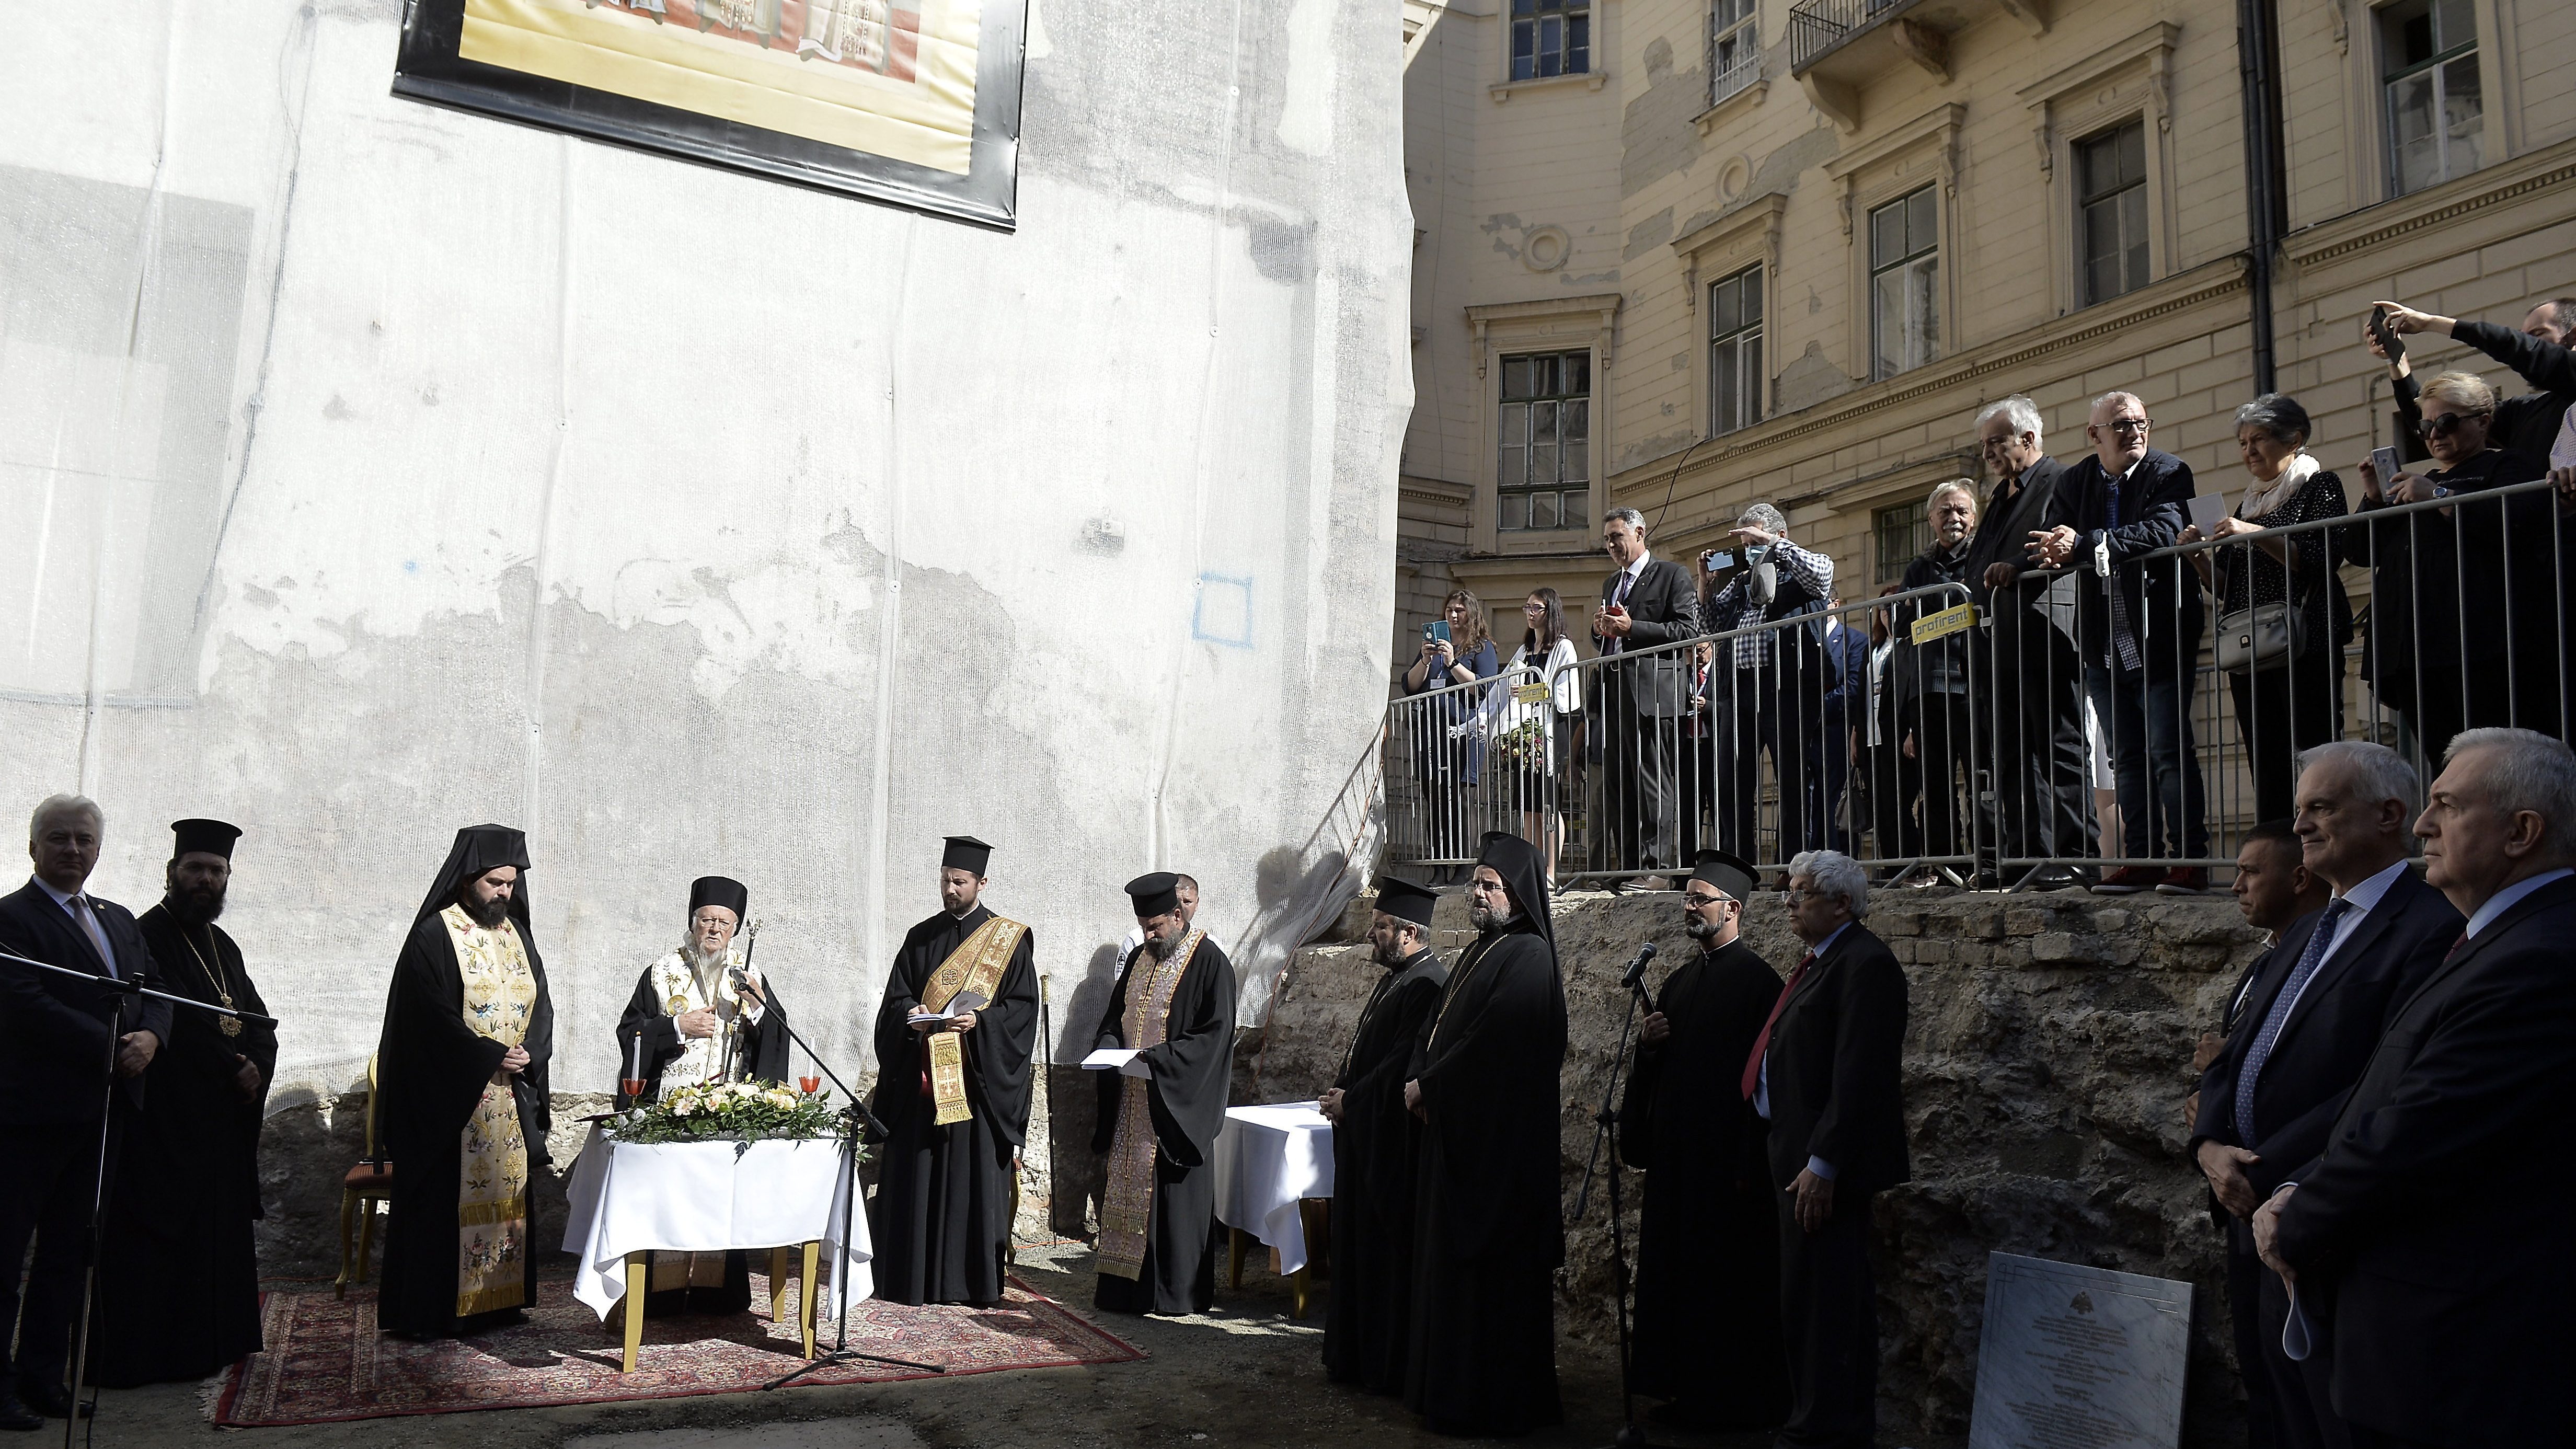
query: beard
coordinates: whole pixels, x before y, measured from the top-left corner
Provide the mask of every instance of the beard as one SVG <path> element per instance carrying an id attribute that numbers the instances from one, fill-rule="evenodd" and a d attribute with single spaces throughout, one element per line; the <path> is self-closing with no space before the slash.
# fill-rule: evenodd
<path id="1" fill-rule="evenodd" d="M 1470 902 L 1468 909 L 1469 920 L 1481 934 L 1492 935 L 1509 926 L 1516 918 L 1516 914 L 1508 911 L 1495 911 L 1484 906 L 1480 902 Z"/>
<path id="2" fill-rule="evenodd" d="M 497 929 L 508 916 L 510 901 L 505 897 L 495 896 L 485 900 L 469 885 L 460 898 L 459 905 L 477 926 L 485 930 Z"/>
<path id="3" fill-rule="evenodd" d="M 1421 948 L 1411 938 L 1401 938 L 1390 944 L 1383 944 L 1373 947 L 1373 956 L 1378 965 L 1390 968 L 1400 966 Z"/>
<path id="4" fill-rule="evenodd" d="M 1692 940 L 1704 943 L 1711 941 L 1719 934 L 1722 928 L 1719 924 L 1707 921 L 1695 915 L 1685 923 L 1685 932 Z"/>
<path id="5" fill-rule="evenodd" d="M 172 888 L 165 897 L 165 903 L 172 916 L 185 926 L 196 927 L 210 924 L 219 918 L 224 909 L 228 887 L 220 885 L 212 888 Z"/>
<path id="6" fill-rule="evenodd" d="M 1178 934 L 1161 938 L 1149 936 L 1144 941 L 1144 947 L 1157 963 L 1168 963 L 1179 944 L 1181 938 Z"/>

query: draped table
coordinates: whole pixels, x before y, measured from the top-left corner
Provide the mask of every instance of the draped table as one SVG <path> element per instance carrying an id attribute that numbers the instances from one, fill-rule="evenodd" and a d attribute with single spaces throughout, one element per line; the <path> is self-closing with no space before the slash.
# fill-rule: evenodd
<path id="1" fill-rule="evenodd" d="M 1230 1231 L 1230 1278 L 1238 1288 L 1247 1235 L 1274 1249 L 1279 1271 L 1290 1279 L 1293 1316 L 1303 1318 L 1307 1302 L 1309 1217 L 1321 1233 L 1334 1189 L 1333 1127 L 1312 1102 L 1229 1108 L 1214 1149 L 1216 1216 Z"/>
<path id="2" fill-rule="evenodd" d="M 851 1303 L 870 1297 L 872 1247 L 864 1211 L 853 1215 L 844 1192 L 851 1183 L 842 1161 L 846 1146 L 840 1139 L 652 1144 L 620 1143 L 595 1126 L 570 1174 L 564 1250 L 578 1255 L 574 1296 L 605 1318 L 626 1299 L 624 1369 L 632 1373 L 641 1338 L 643 1300 L 651 1251 L 771 1250 L 772 1318 L 783 1304 L 790 1247 L 801 1249 L 800 1323 L 805 1354 L 812 1358 L 817 1305 L 846 1280 Z"/>

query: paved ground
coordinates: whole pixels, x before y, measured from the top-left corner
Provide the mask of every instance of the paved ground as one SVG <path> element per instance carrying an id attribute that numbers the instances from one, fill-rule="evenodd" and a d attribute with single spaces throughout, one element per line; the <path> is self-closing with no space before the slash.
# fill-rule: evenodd
<path id="1" fill-rule="evenodd" d="M 1319 1367 L 1320 1296 L 1304 1324 L 1288 1320 L 1285 1284 L 1248 1264 L 1241 1292 L 1220 1291 L 1217 1312 L 1184 1320 L 1103 1316 L 1102 1322 L 1152 1355 L 1144 1362 L 975 1376 L 961 1380 L 814 1388 L 625 1404 L 455 1414 L 270 1429 L 216 1431 L 205 1422 L 197 1384 L 107 1393 L 96 1437 L 99 1446 L 160 1446 L 222 1438 L 262 1449 L 423 1446 L 485 1449 L 1015 1449 L 1268 1449 L 1272 1446 L 1374 1446 L 1458 1443 L 1425 1433 L 1398 1403 L 1327 1384 Z M 1535 1446 L 1608 1446 L 1618 1426 L 1618 1390 L 1612 1364 L 1568 1347 L 1560 1362 L 1570 1424 L 1519 1442 Z M 1088 1307 L 1094 1282 L 1087 1248 L 1024 1249 L 1021 1270 L 1034 1287 L 1066 1303 Z M 1699 1449 L 1757 1449 L 1768 1436 L 1698 1437 L 1656 1431 L 1656 1442 Z M 52 1442 L 45 1433 L 18 1442 Z"/>

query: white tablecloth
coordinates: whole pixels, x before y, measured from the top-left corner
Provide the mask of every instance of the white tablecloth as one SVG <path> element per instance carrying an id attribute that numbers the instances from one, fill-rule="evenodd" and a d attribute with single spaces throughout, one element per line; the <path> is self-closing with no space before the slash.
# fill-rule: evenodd
<path id="1" fill-rule="evenodd" d="M 1302 1198 L 1331 1198 L 1334 1188 L 1333 1127 L 1312 1102 L 1229 1108 L 1214 1151 L 1218 1221 L 1250 1232 L 1279 1253 L 1281 1272 L 1293 1273 L 1306 1266 L 1307 1250 L 1299 1204 Z"/>
<path id="2" fill-rule="evenodd" d="M 770 1248 L 822 1241 L 819 1272 L 826 1286 L 817 1298 L 818 1318 L 830 1318 L 842 1300 L 833 1285 L 845 1271 L 851 1303 L 872 1294 L 871 1247 L 864 1210 L 853 1221 L 844 1192 L 841 1144 L 835 1141 L 768 1141 L 751 1143 L 715 1142 L 645 1145 L 615 1143 L 595 1127 L 572 1171 L 564 1250 L 580 1256 L 574 1295 L 605 1318 L 625 1290 L 624 1256 L 648 1249 L 691 1251 Z"/>

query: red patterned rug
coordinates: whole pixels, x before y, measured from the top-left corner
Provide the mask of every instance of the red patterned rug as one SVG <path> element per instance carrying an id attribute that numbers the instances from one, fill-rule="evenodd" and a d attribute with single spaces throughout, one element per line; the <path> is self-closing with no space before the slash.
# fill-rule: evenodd
<path id="1" fill-rule="evenodd" d="M 461 1341 L 413 1342 L 376 1332 L 374 1290 L 354 1287 L 345 1301 L 328 1291 L 270 1291 L 263 1302 L 266 1349 L 231 1370 L 209 1415 L 218 1426 L 272 1426 L 434 1413 L 721 1394 L 753 1390 L 802 1363 L 791 1293 L 785 1323 L 770 1322 L 765 1279 L 753 1275 L 754 1312 L 743 1315 L 648 1319 L 635 1373 L 621 1373 L 622 1341 L 558 1280 L 540 1285 L 539 1306 L 524 1325 Z M 1014 1278 L 1004 1304 L 991 1308 L 911 1307 L 868 1300 L 852 1309 L 850 1348 L 946 1368 L 947 1376 L 1141 1360 L 1144 1352 Z M 816 1370 L 797 1384 L 851 1384 L 931 1377 L 916 1370 L 857 1362 Z M 832 1327 L 818 1324 L 817 1350 L 830 1346 Z"/>

